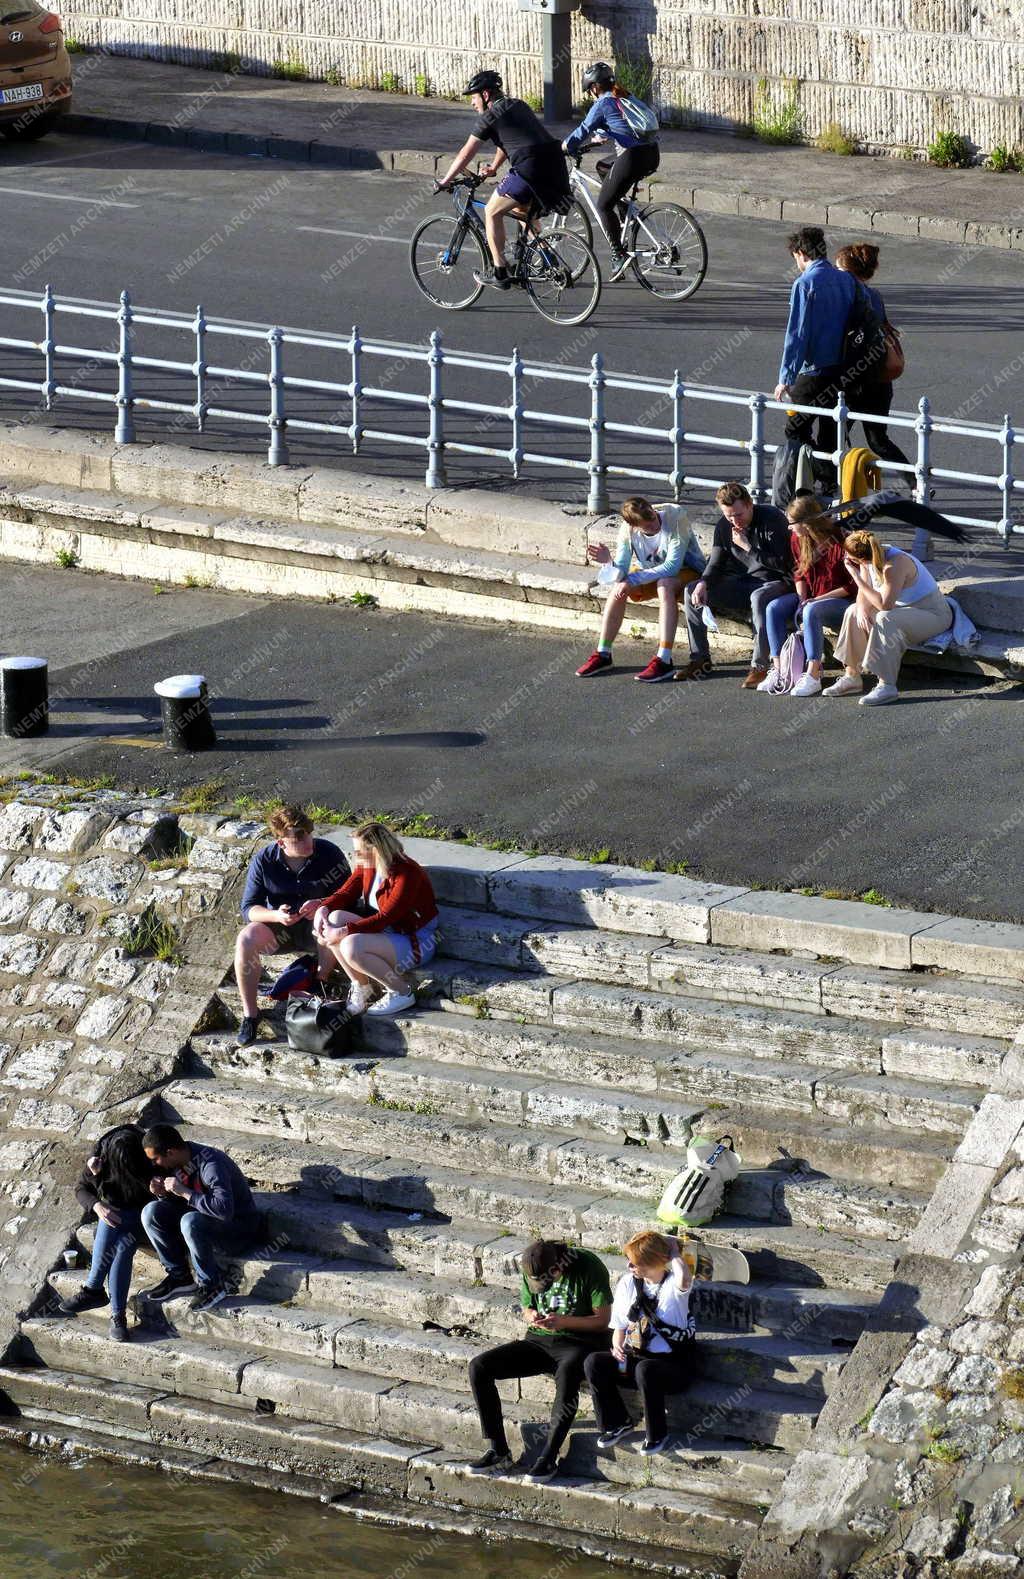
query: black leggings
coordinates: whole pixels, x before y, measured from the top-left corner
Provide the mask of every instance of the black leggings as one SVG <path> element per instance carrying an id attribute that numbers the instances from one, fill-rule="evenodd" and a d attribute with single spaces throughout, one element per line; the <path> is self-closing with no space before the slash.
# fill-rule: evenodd
<path id="1" fill-rule="evenodd" d="M 660 155 L 659 145 L 655 142 L 636 145 L 623 149 L 614 160 L 600 160 L 595 167 L 604 180 L 595 201 L 606 234 L 614 250 L 619 251 L 622 245 L 621 222 L 615 206 L 637 182 L 651 175 L 659 167 Z"/>
<path id="2" fill-rule="evenodd" d="M 856 387 L 847 391 L 847 403 L 850 408 L 884 417 L 890 412 L 893 396 L 893 386 L 891 382 L 878 382 Z M 885 422 L 862 422 L 865 444 L 880 459 L 906 464 L 908 458 L 896 443 L 890 438 Z M 904 472 L 903 476 L 910 485 L 914 480 Z"/>
<path id="3" fill-rule="evenodd" d="M 629 1423 L 630 1418 L 621 1397 L 620 1388 L 638 1390 L 642 1402 L 647 1436 L 652 1441 L 659 1441 L 666 1435 L 667 1425 L 665 1406 L 666 1396 L 686 1390 L 695 1377 L 696 1343 L 691 1343 L 676 1353 L 636 1357 L 628 1355 L 624 1373 L 612 1352 L 591 1353 L 585 1361 L 585 1374 L 591 1390 L 598 1427 L 601 1432 L 614 1430 Z"/>

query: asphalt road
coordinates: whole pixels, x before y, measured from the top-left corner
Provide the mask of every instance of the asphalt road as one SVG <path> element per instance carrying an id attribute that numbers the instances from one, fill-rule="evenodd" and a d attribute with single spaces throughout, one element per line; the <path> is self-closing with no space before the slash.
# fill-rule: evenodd
<path id="1" fill-rule="evenodd" d="M 170 787 L 219 780 L 227 793 L 282 794 L 329 804 L 433 816 L 438 823 L 542 849 L 591 853 L 605 849 L 624 861 L 689 862 L 689 870 L 726 882 L 880 891 L 891 900 L 951 912 L 1024 920 L 1020 791 L 1020 686 L 909 682 L 901 704 L 871 711 L 846 701 L 775 699 L 743 692 L 735 665 L 702 683 L 640 688 L 630 675 L 650 654 L 636 641 L 619 642 L 615 672 L 585 683 L 572 675 L 588 643 L 468 622 L 199 591 L 157 594 L 144 585 L 40 567 L 18 587 L 19 644 L 55 652 L 53 733 L 43 742 L 4 746 L 0 769 L 36 765 L 86 774 L 113 772 L 123 784 Z M 171 755 L 161 746 L 154 681 L 184 670 L 204 672 L 214 691 L 218 748 L 196 756 Z M 53 610 L 59 606 L 75 627 L 92 631 L 91 662 L 75 661 L 72 641 L 53 647 Z"/>
<path id="2" fill-rule="evenodd" d="M 598 313 L 588 325 L 567 331 L 546 324 L 518 293 L 507 299 L 491 292 L 470 313 L 442 315 L 415 292 L 408 273 L 407 242 L 420 217 L 444 207 L 424 178 L 337 171 L 97 139 L 63 137 L 24 147 L 0 143 L 0 195 L 4 216 L 3 284 L 33 292 L 49 280 L 57 291 L 89 301 L 108 300 L 125 284 L 138 304 L 213 314 L 345 333 L 356 322 L 365 335 L 418 345 L 439 322 L 453 348 L 488 351 L 581 366 L 600 348 L 610 369 L 669 377 L 676 368 L 693 381 L 749 390 L 774 386 L 791 274 L 783 225 L 703 215 L 711 256 L 710 277 L 688 304 L 658 304 L 628 281 L 606 288 Z M 926 391 L 939 414 L 998 421 L 1007 409 L 1023 412 L 1019 339 L 1024 316 L 1024 294 L 1017 257 L 919 241 L 883 240 L 882 286 L 891 318 L 904 330 L 909 369 L 898 387 L 898 405 L 906 410 Z M 93 319 L 58 318 L 59 339 L 84 348 L 113 346 L 110 326 Z M 422 471 L 422 452 L 367 443 L 362 463 L 414 476 Z M 582 414 L 587 391 L 544 383 L 530 387 L 527 405 Z M 508 400 L 508 377 L 458 372 L 448 390 L 473 399 Z M 289 395 L 292 414 L 348 422 L 348 404 L 310 392 Z M 136 350 L 193 359 L 190 339 L 140 326 Z M 292 432 L 294 457 L 345 460 L 348 441 Z M 260 431 L 213 419 L 205 443 L 261 449 Z M 936 441 L 936 464 L 979 469 L 980 451 L 966 439 Z M 733 431 L 728 408 L 691 405 L 685 423 L 693 433 Z M 565 499 L 582 497 L 586 478 L 536 470 L 529 484 Z M 159 398 L 192 398 L 189 381 L 141 372 L 138 393 Z M 508 477 L 505 464 L 452 457 L 453 474 L 491 483 Z M 348 380 L 348 358 L 309 352 L 302 372 Z M 61 419 L 109 427 L 108 410 L 70 399 L 60 405 Z M 40 320 L 0 304 L 0 334 L 39 335 Z M 387 375 L 390 388 L 424 391 L 426 370 L 417 362 Z M 253 353 L 253 343 L 216 339 L 210 358 L 228 366 Z M 638 397 L 619 392 L 608 399 L 612 420 L 638 421 Z M 554 446 L 551 432 L 535 424 L 529 442 L 537 451 Z M 60 358 L 60 377 L 74 383 L 82 359 Z M 168 420 L 140 414 L 140 433 L 154 435 Z M 0 349 L 0 376 L 11 373 L 18 354 Z M 724 461 L 704 452 L 704 470 L 721 476 Z M 256 383 L 245 397 L 264 410 L 265 386 Z M 5 405 L 17 411 L 31 402 L 4 391 Z M 510 436 L 500 424 L 488 440 L 503 448 Z M 366 409 L 368 427 L 386 410 L 381 402 Z M 693 447 L 688 469 L 701 475 L 701 451 Z M 631 441 L 633 463 L 655 452 Z M 613 461 L 625 454 L 626 439 L 612 439 Z M 998 451 L 992 446 L 982 461 L 998 472 Z M 667 428 L 671 414 L 663 410 L 646 419 Z M 953 504 L 952 486 L 940 485 L 940 503 Z M 191 441 L 187 422 L 175 431 L 177 442 Z M 381 364 L 368 361 L 365 377 L 380 375 Z M 667 449 L 660 447 L 657 464 L 667 471 Z M 587 433 L 576 431 L 571 442 L 585 446 Z"/>

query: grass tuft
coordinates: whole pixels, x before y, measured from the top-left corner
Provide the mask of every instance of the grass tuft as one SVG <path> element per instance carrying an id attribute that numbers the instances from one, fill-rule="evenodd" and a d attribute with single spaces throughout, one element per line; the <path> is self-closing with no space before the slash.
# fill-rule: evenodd
<path id="1" fill-rule="evenodd" d="M 147 907 L 125 933 L 124 946 L 130 955 L 150 955 L 161 961 L 175 964 L 179 962 L 180 939 L 177 930 L 172 923 L 161 917 L 153 905 Z"/>
<path id="2" fill-rule="evenodd" d="M 970 144 L 966 138 L 956 133 L 946 131 L 940 133 L 927 149 L 929 161 L 940 168 L 968 168 L 974 163 L 974 156 Z"/>
<path id="3" fill-rule="evenodd" d="M 857 150 L 857 141 L 836 122 L 831 122 L 820 132 L 815 140 L 815 146 L 821 151 L 843 156 L 852 156 Z"/>
<path id="4" fill-rule="evenodd" d="M 767 78 L 760 78 L 755 96 L 752 117 L 755 135 L 763 141 L 776 145 L 792 145 L 800 143 L 803 137 L 803 117 L 799 102 L 799 82 L 797 78 L 786 79 L 781 97 Z"/>
<path id="5" fill-rule="evenodd" d="M 56 551 L 54 558 L 57 566 L 66 569 L 76 569 L 80 563 L 80 557 L 77 552 L 69 548 L 61 548 Z"/>

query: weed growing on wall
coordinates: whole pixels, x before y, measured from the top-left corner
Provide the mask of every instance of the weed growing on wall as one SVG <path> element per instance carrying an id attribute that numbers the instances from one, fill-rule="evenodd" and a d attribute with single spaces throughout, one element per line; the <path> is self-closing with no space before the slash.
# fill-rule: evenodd
<path id="1" fill-rule="evenodd" d="M 786 80 L 781 98 L 767 78 L 760 78 L 755 96 L 752 119 L 755 135 L 765 142 L 777 145 L 791 145 L 801 143 L 803 132 L 803 118 L 799 103 L 799 82 L 796 78 Z"/>
<path id="2" fill-rule="evenodd" d="M 969 142 L 962 135 L 947 131 L 939 133 L 935 140 L 928 146 L 928 158 L 934 164 L 943 168 L 967 168 L 973 164 L 974 156 Z"/>

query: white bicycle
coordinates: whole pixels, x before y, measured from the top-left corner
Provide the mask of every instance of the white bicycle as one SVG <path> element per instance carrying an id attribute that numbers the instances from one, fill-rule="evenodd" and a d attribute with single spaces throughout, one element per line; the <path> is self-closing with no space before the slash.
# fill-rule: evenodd
<path id="1" fill-rule="evenodd" d="M 684 300 L 696 293 L 706 276 L 708 260 L 707 244 L 701 228 L 691 212 L 676 203 L 656 202 L 641 206 L 637 201 L 638 181 L 618 206 L 622 227 L 623 248 L 630 257 L 632 271 L 639 285 L 661 300 Z M 581 170 L 582 154 L 607 145 L 595 141 L 581 146 L 573 156 L 569 179 L 574 201 L 567 214 L 551 216 L 555 225 L 579 236 L 592 248 L 595 226 L 600 234 L 606 234 L 594 199 L 602 183 Z"/>

